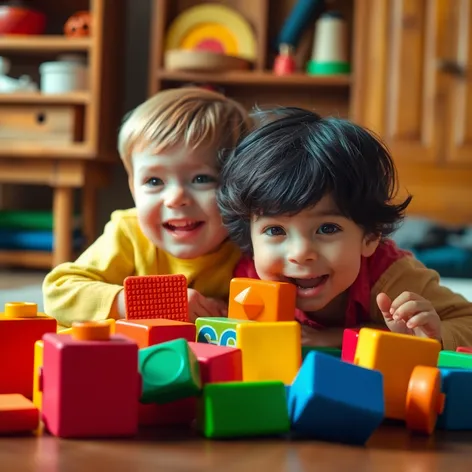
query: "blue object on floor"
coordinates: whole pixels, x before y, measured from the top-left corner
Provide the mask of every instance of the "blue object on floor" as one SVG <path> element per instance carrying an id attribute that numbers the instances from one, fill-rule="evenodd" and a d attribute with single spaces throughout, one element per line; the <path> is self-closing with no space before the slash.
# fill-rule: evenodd
<path id="1" fill-rule="evenodd" d="M 444 411 L 438 418 L 437 424 L 437 428 L 449 430 L 472 430 L 472 410 L 470 407 L 470 400 L 472 397 L 472 370 L 452 368 L 440 368 L 441 376 L 441 391 L 446 395 Z"/>
<path id="2" fill-rule="evenodd" d="M 44 230 L 23 230 L 2 228 L 0 231 L 0 248 L 2 249 L 21 250 L 52 251 L 54 238 L 52 231 Z M 83 243 L 83 238 L 80 231 L 75 231 L 73 234 L 73 249 L 79 249 Z"/>
<path id="3" fill-rule="evenodd" d="M 323 440 L 350 444 L 363 445 L 383 421 L 385 413 L 385 406 L 382 374 L 378 371 L 368 369 L 344 362 L 333 356 L 312 350 L 307 355 L 290 389 L 289 404 L 289 409 L 292 426 L 292 431 L 301 435 Z"/>
<path id="4" fill-rule="evenodd" d="M 467 249 L 449 246 L 441 246 L 441 247 L 422 249 L 413 249 L 412 251 L 417 258 L 426 266 L 431 269 L 436 270 L 442 277 L 453 278 L 472 278 L 472 251 Z"/>

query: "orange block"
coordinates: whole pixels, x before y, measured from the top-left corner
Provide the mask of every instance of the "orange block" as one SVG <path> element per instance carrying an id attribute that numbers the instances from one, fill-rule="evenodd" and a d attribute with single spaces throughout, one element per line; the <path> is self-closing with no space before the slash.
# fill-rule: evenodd
<path id="1" fill-rule="evenodd" d="M 32 431 L 36 429 L 39 425 L 39 411 L 31 401 L 19 394 L 2 394 L 0 397 L 0 433 L 12 433 Z"/>
<path id="2" fill-rule="evenodd" d="M 34 352 L 35 342 L 42 339 L 43 335 L 47 333 L 55 333 L 57 329 L 57 323 L 55 319 L 37 311 L 37 305 L 33 303 L 14 302 L 5 304 L 5 312 L 0 314 L 0 394 L 17 393 L 31 399 L 33 395 L 33 386 Z"/>
<path id="3" fill-rule="evenodd" d="M 194 341 L 196 337 L 196 325 L 192 323 L 157 318 L 159 319 L 135 320 L 117 320 L 115 324 L 115 330 L 116 334 L 122 334 L 134 340 L 140 349 L 146 347 L 176 339 L 183 338 L 190 342 Z"/>
<path id="4" fill-rule="evenodd" d="M 246 278 L 235 278 L 231 280 L 230 288 L 228 318 L 246 320 L 250 320 L 263 322 L 286 321 L 295 321 L 296 296 L 296 287 L 292 284 L 284 282 L 268 281 Z"/>

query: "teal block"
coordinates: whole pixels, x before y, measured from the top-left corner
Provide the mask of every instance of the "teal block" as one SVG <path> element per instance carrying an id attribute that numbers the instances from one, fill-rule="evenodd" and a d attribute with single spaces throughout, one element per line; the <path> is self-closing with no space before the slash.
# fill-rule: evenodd
<path id="1" fill-rule="evenodd" d="M 286 387 L 283 382 L 275 381 L 261 381 L 257 382 L 229 382 L 209 384 L 204 385 L 197 418 L 197 425 L 206 438 L 229 438 L 257 436 L 281 435 L 290 431 L 290 423 L 286 391 Z"/>
<path id="2" fill-rule="evenodd" d="M 229 347 L 236 347 L 236 325 L 243 323 L 253 323 L 253 320 L 244 320 L 230 319 L 223 317 L 202 317 L 197 319 L 195 323 L 197 331 L 197 342 L 213 344 Z"/>
<path id="3" fill-rule="evenodd" d="M 447 368 L 455 368 L 472 369 L 472 354 L 444 350 L 439 353 L 438 362 L 438 367 Z"/>
<path id="4" fill-rule="evenodd" d="M 198 360 L 185 339 L 177 339 L 148 347 L 138 350 L 139 371 L 142 379 L 142 390 L 140 402 L 145 403 L 168 403 L 177 400 L 197 395 L 201 389 L 200 371 Z"/>
<path id="5" fill-rule="evenodd" d="M 306 346 L 302 346 L 302 359 L 303 361 L 308 354 L 308 353 L 312 351 L 320 352 L 337 358 L 341 358 L 341 353 L 342 353 L 341 349 L 332 347 L 320 347 Z"/>

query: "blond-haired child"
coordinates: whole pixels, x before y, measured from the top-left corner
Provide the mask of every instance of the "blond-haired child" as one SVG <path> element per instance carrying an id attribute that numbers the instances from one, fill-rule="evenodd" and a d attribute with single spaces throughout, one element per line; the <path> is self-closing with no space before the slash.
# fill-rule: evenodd
<path id="1" fill-rule="evenodd" d="M 219 316 L 225 313 L 230 281 L 240 256 L 239 249 L 229 240 L 217 207 L 215 193 L 219 178 L 219 151 L 233 147 L 250 128 L 251 122 L 243 106 L 219 93 L 193 87 L 162 91 L 140 105 L 128 115 L 119 132 L 119 153 L 128 174 L 129 187 L 135 203 L 135 208 L 114 211 L 101 236 L 74 262 L 66 262 L 54 268 L 45 278 L 43 285 L 45 311 L 64 326 L 70 326 L 72 322 L 125 317 L 123 282 L 126 277 L 136 275 L 184 274 L 188 282 L 189 316 L 193 320 L 200 316 Z"/>

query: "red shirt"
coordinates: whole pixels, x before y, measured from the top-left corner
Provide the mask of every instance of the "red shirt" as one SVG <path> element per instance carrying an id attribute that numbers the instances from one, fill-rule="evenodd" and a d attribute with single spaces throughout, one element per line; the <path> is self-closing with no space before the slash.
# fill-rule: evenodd
<path id="1" fill-rule="evenodd" d="M 403 257 L 411 255 L 410 252 L 400 249 L 396 245 L 392 240 L 387 239 L 382 241 L 372 256 L 368 258 L 362 257 L 360 270 L 356 279 L 349 289 L 347 307 L 345 321 L 345 328 L 353 327 L 361 323 L 371 320 L 370 310 L 371 296 L 371 291 L 373 287 L 385 271 L 395 262 Z M 252 258 L 247 257 L 243 257 L 235 268 L 234 277 L 245 277 L 259 279 Z M 300 323 L 315 328 L 320 329 L 325 327 L 310 319 L 303 311 L 296 309 L 295 317 Z"/>

